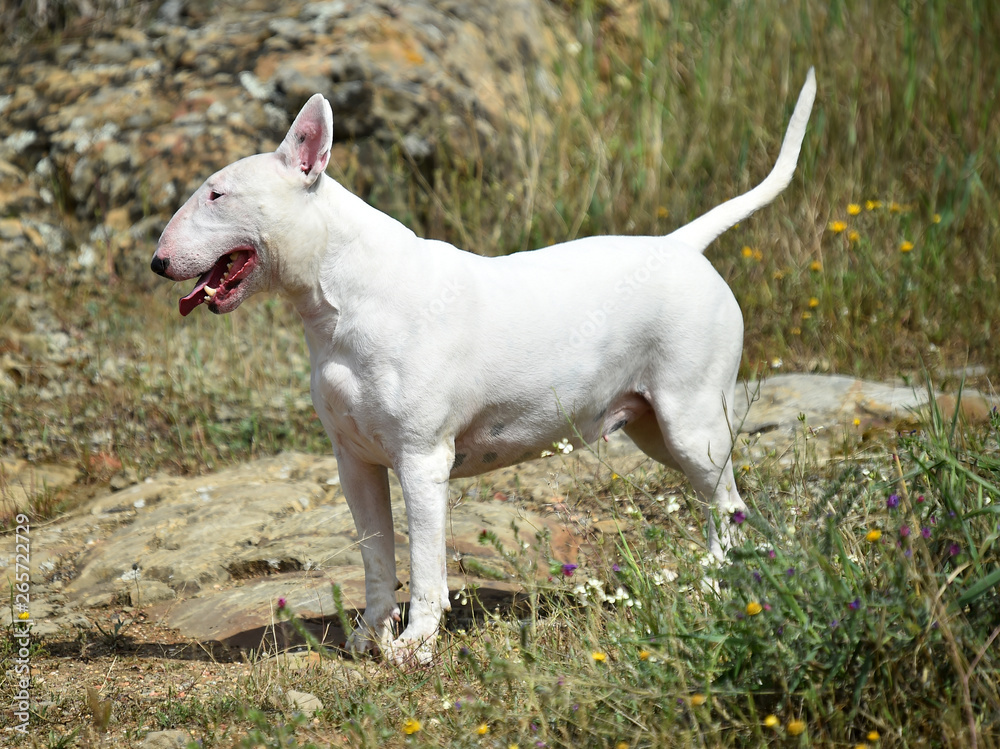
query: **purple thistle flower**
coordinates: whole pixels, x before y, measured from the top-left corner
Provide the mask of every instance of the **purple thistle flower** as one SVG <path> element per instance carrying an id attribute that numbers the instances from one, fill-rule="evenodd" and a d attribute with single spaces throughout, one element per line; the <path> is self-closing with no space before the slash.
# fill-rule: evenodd
<path id="1" fill-rule="evenodd" d="M 286 609 L 287 602 L 284 597 L 280 597 L 277 602 L 277 606 L 279 611 Z"/>
<path id="2" fill-rule="evenodd" d="M 905 538 L 909 536 L 911 531 L 910 532 L 910 528 L 906 523 L 900 527 L 899 532 L 901 537 Z"/>
<path id="3" fill-rule="evenodd" d="M 761 573 L 757 570 L 754 570 L 752 574 L 753 577 L 755 581 L 756 582 L 760 583 L 762 581 L 762 577 Z"/>
<path id="4" fill-rule="evenodd" d="M 839 625 L 839 620 L 835 619 L 831 621 L 830 625 L 831 629 L 836 629 Z"/>
<path id="5" fill-rule="evenodd" d="M 794 576 L 795 572 L 795 571 L 794 567 L 791 567 L 787 569 L 785 574 L 789 577 L 790 577 Z"/>
<path id="6" fill-rule="evenodd" d="M 925 526 L 921 528 L 921 534 L 924 539 L 929 539 L 931 536 L 931 529 Z"/>
<path id="7" fill-rule="evenodd" d="M 888 509 L 892 510 L 897 508 L 899 504 L 899 496 L 896 494 L 892 494 L 888 499 L 886 504 Z"/>
<path id="8" fill-rule="evenodd" d="M 861 604 L 860 598 L 856 598 L 848 604 L 851 610 L 857 610 L 860 608 Z"/>
<path id="9" fill-rule="evenodd" d="M 925 500 L 924 495 L 919 495 L 917 499 L 918 504 L 919 503 L 923 503 Z"/>
<path id="10" fill-rule="evenodd" d="M 575 570 L 578 569 L 578 565 L 571 563 L 567 563 L 562 565 L 563 574 L 568 577 L 572 575 Z"/>
<path id="11" fill-rule="evenodd" d="M 737 510 L 732 514 L 731 519 L 732 522 L 738 525 L 742 524 L 746 519 L 746 514 L 741 510 Z"/>
<path id="12" fill-rule="evenodd" d="M 768 551 L 769 558 L 773 559 L 776 558 L 776 554 L 775 550 L 772 549 Z"/>
<path id="13" fill-rule="evenodd" d="M 961 551 L 961 547 L 958 544 L 954 543 L 949 547 L 949 554 L 953 557 L 958 555 Z"/>
<path id="14" fill-rule="evenodd" d="M 619 573 L 621 570 L 620 566 L 617 563 L 613 564 L 612 569 L 615 573 Z"/>

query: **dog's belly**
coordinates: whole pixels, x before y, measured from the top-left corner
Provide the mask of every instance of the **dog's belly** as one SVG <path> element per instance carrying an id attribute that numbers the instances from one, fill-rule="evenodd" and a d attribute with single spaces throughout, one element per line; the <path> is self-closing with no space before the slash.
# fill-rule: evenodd
<path id="1" fill-rule="evenodd" d="M 639 393 L 624 393 L 604 407 L 595 406 L 578 410 L 571 419 L 566 417 L 545 418 L 538 414 L 518 414 L 503 408 L 496 408 L 477 416 L 471 425 L 455 437 L 455 456 L 451 472 L 451 478 L 468 477 L 552 454 L 558 450 L 557 445 L 565 441 L 577 448 L 586 443 L 592 443 L 640 419 L 652 411 L 648 401 Z"/>

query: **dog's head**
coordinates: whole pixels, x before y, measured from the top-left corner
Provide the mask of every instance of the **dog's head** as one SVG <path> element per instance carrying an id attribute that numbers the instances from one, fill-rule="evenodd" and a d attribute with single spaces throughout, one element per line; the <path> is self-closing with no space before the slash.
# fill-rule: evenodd
<path id="1" fill-rule="evenodd" d="M 153 271 L 176 282 L 199 278 L 192 292 L 179 301 L 180 314 L 185 315 L 204 302 L 214 313 L 229 313 L 256 291 L 274 288 L 288 258 L 279 258 L 285 248 L 305 241 L 303 227 L 297 220 L 304 212 L 304 203 L 313 195 L 330 159 L 333 119 L 330 104 L 317 93 L 303 107 L 276 152 L 252 156 L 236 162 L 213 174 L 175 214 L 162 233 L 150 265 Z"/>

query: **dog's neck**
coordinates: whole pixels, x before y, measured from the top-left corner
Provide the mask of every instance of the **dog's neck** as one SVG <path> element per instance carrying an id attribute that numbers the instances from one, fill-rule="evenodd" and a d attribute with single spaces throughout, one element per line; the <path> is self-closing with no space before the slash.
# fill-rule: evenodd
<path id="1" fill-rule="evenodd" d="M 276 256 L 277 265 L 274 270 L 275 287 L 292 302 L 310 333 L 318 338 L 330 341 L 341 317 L 376 295 L 391 294 L 392 280 L 406 261 L 406 250 L 419 240 L 410 229 L 369 205 L 324 173 L 310 193 L 308 204 L 301 206 L 298 220 L 300 241 L 297 246 L 283 248 Z"/>

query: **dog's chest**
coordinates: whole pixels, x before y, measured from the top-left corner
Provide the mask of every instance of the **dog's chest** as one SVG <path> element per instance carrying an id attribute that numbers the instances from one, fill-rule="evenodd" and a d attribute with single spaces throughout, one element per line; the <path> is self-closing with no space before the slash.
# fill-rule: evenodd
<path id="1" fill-rule="evenodd" d="M 391 465 L 391 456 L 384 435 L 386 429 L 377 406 L 381 400 L 371 393 L 370 383 L 359 380 L 351 369 L 330 360 L 319 362 L 314 359 L 311 376 L 311 395 L 316 412 L 328 433 L 341 447 L 360 459 L 373 464 Z"/>

